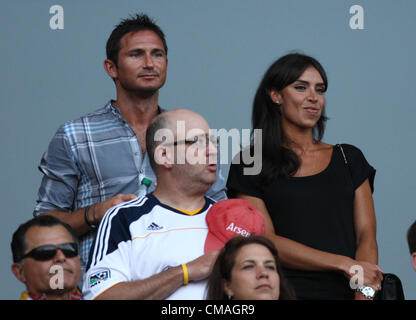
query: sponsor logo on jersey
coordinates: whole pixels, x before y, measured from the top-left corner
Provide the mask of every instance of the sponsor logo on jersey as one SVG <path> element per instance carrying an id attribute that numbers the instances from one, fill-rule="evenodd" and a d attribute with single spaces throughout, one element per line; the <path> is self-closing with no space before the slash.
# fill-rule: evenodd
<path id="1" fill-rule="evenodd" d="M 106 269 L 104 270 L 102 270 L 93 274 L 89 277 L 89 287 L 91 288 L 107 280 L 111 277 L 110 274 L 110 270 Z"/>
<path id="2" fill-rule="evenodd" d="M 147 230 L 154 231 L 160 230 L 164 228 L 160 226 L 153 222 L 147 227 Z"/>
<path id="3" fill-rule="evenodd" d="M 251 235 L 249 232 L 242 228 L 235 225 L 233 221 L 226 229 L 237 234 L 240 234 L 241 236 L 248 237 Z"/>

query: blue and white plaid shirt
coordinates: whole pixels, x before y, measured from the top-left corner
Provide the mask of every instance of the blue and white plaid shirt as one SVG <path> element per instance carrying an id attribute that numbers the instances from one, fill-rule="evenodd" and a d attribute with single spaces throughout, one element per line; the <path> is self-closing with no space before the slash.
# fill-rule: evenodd
<path id="1" fill-rule="evenodd" d="M 44 175 L 38 193 L 38 199 L 33 215 L 37 216 L 47 211 L 54 210 L 63 210 L 69 213 L 77 210 L 106 200 L 120 193 L 126 193 L 137 194 L 143 175 L 155 183 L 156 177 L 150 165 L 147 153 L 143 159 L 140 144 L 134 132 L 128 123 L 122 119 L 119 109 L 109 101 L 104 107 L 75 120 L 67 122 L 59 128 L 49 145 L 41 160 L 39 169 Z M 218 168 L 216 181 L 206 195 L 216 201 L 226 199 L 225 188 L 225 180 Z M 87 263 L 91 246 L 96 234 L 94 230 L 83 236 L 80 240 L 80 253 L 83 269 Z M 147 190 L 151 193 L 155 188 L 154 183 Z"/>

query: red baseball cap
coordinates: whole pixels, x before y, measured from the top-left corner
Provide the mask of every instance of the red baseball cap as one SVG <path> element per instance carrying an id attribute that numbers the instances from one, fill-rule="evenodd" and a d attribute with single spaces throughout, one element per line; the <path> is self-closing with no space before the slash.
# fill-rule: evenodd
<path id="1" fill-rule="evenodd" d="M 237 235 L 247 237 L 253 234 L 263 236 L 265 233 L 265 223 L 262 213 L 252 204 L 249 201 L 241 199 L 228 199 L 214 203 L 206 215 L 206 220 L 208 227 L 208 234 L 204 246 L 205 253 L 223 248 L 226 242 Z"/>

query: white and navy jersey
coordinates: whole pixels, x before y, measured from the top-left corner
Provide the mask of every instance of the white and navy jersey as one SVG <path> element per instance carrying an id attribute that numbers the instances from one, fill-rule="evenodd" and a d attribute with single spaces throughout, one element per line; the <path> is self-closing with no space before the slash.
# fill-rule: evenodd
<path id="1" fill-rule="evenodd" d="M 127 282 L 145 279 L 162 272 L 171 267 L 190 262 L 204 254 L 204 246 L 208 230 L 205 218 L 208 210 L 214 202 L 207 198 L 204 207 L 195 214 L 190 215 L 163 204 L 151 193 L 110 209 L 103 218 L 100 224 L 95 242 L 91 251 L 86 273 L 84 277 L 83 294 L 85 299 L 94 299 L 106 290 L 120 282 Z M 166 299 L 205 299 L 206 281 L 198 281 L 181 287 Z"/>

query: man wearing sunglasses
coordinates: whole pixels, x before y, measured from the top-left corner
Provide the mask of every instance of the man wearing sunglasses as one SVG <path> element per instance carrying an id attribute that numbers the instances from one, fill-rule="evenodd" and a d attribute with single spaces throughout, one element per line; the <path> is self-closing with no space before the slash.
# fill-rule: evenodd
<path id="1" fill-rule="evenodd" d="M 21 300 L 77 300 L 81 299 L 81 294 L 77 287 L 81 274 L 80 259 L 78 253 L 77 237 L 73 230 L 70 226 L 51 216 L 44 215 L 33 219 L 21 225 L 13 235 L 11 246 L 13 257 L 12 271 L 16 278 L 25 284 L 27 290 L 21 296 Z"/>
<path id="2" fill-rule="evenodd" d="M 147 131 L 146 138 L 151 165 L 157 177 L 158 184 L 154 192 L 113 208 L 106 213 L 100 226 L 95 243 L 91 251 L 83 286 L 83 294 L 86 299 L 118 299 L 129 300 L 152 299 L 204 299 L 207 278 L 218 253 L 214 251 L 204 255 L 204 245 L 208 230 L 205 218 L 208 211 L 214 201 L 204 196 L 216 179 L 217 140 L 211 136 L 208 124 L 204 118 L 192 111 L 181 109 L 166 112 L 157 116 L 151 123 Z"/>

